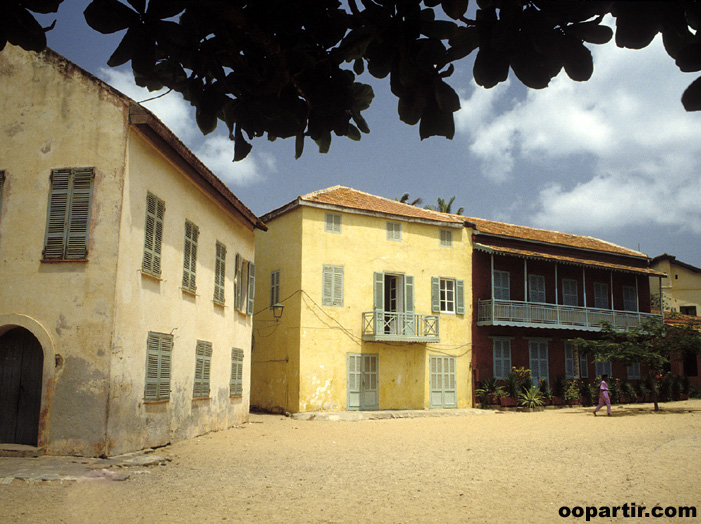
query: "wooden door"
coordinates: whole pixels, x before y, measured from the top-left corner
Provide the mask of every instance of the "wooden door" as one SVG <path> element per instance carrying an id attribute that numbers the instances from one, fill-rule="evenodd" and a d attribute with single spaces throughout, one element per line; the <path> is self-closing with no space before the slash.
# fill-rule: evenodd
<path id="1" fill-rule="evenodd" d="M 374 354 L 347 354 L 347 410 L 375 410 L 379 409 L 378 366 L 378 355 Z"/>
<path id="2" fill-rule="evenodd" d="M 429 365 L 430 367 L 430 391 L 429 408 L 453 408 L 457 407 L 456 381 L 455 370 L 456 358 L 451 356 L 431 356 Z"/>
<path id="3" fill-rule="evenodd" d="M 15 328 L 0 336 L 0 442 L 32 445 L 36 447 L 38 440 L 38 430 L 41 401 L 43 362 L 43 352 L 39 341 L 25 328 Z"/>

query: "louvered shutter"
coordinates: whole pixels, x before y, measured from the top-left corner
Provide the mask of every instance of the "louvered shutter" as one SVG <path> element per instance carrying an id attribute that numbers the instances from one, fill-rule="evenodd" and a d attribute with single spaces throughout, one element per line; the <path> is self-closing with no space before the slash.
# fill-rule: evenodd
<path id="1" fill-rule="evenodd" d="M 159 400 L 169 399 L 170 395 L 171 368 L 172 342 L 172 335 L 163 334 L 161 338 L 160 351 L 161 351 L 160 364 L 159 391 Z"/>
<path id="2" fill-rule="evenodd" d="M 456 280 L 456 314 L 464 314 L 465 312 L 464 284 L 464 280 Z"/>
<path id="3" fill-rule="evenodd" d="M 414 315 L 414 277 L 409 275 L 405 275 L 404 280 L 404 308 L 405 314 L 404 319 L 404 332 L 405 336 L 416 336 L 416 319 Z"/>
<path id="4" fill-rule="evenodd" d="M 384 274 L 375 272 L 374 275 L 374 283 L 373 287 L 374 291 L 374 309 L 377 311 L 384 310 Z"/>
<path id="5" fill-rule="evenodd" d="M 570 341 L 565 341 L 565 379 L 574 379 L 574 354 L 572 344 Z"/>
<path id="6" fill-rule="evenodd" d="M 432 313 L 440 313 L 440 277 L 431 277 L 431 295 Z"/>
<path id="7" fill-rule="evenodd" d="M 323 266 L 322 287 L 322 305 L 327 306 L 333 306 L 333 266 Z"/>
<path id="8" fill-rule="evenodd" d="M 234 348 L 232 350 L 231 365 L 230 392 L 230 396 L 235 397 L 240 397 L 243 393 L 243 363 L 244 353 L 242 349 Z"/>
<path id="9" fill-rule="evenodd" d="M 242 307 L 243 297 L 242 293 L 243 283 L 242 284 L 243 276 L 242 278 L 243 261 L 242 257 L 237 253 L 235 257 L 235 275 L 234 279 L 235 283 L 235 309 L 240 311 Z"/>
<path id="10" fill-rule="evenodd" d="M 71 174 L 70 169 L 63 169 L 61 170 L 53 170 L 51 176 L 51 189 L 48 212 L 45 245 L 43 257 L 48 260 L 64 258 L 64 242 L 67 225 Z"/>
<path id="11" fill-rule="evenodd" d="M 148 193 L 146 207 L 145 232 L 144 249 L 142 265 L 142 271 L 156 276 L 160 276 L 161 270 L 161 256 L 164 214 L 165 210 L 165 203 L 154 195 Z"/>
<path id="12" fill-rule="evenodd" d="M 71 198 L 68 212 L 65 259 L 85 259 L 87 256 L 93 181 L 93 168 L 78 168 L 73 170 Z"/>
<path id="13" fill-rule="evenodd" d="M 184 256 L 182 286 L 182 288 L 192 292 L 196 292 L 196 269 L 197 247 L 197 243 L 199 231 L 197 226 L 191 222 L 186 220 L 185 225 Z"/>
<path id="14" fill-rule="evenodd" d="M 212 349 L 212 343 L 205 341 L 198 341 L 196 347 L 196 359 L 193 394 L 193 398 L 205 398 L 209 397 L 210 391 L 210 376 Z"/>
<path id="15" fill-rule="evenodd" d="M 249 315 L 253 315 L 254 311 L 255 285 L 255 264 L 252 262 L 248 262 L 248 290 L 247 313 Z"/>
<path id="16" fill-rule="evenodd" d="M 170 390 L 171 362 L 172 344 L 172 335 L 159 333 L 149 332 L 147 343 L 146 377 L 144 399 L 147 400 L 169 400 Z"/>
<path id="17" fill-rule="evenodd" d="M 214 297 L 214 301 L 221 304 L 225 304 L 225 268 L 226 248 L 221 242 L 216 242 L 215 267 Z"/>
<path id="18" fill-rule="evenodd" d="M 334 267 L 333 282 L 333 306 L 338 306 L 342 307 L 344 304 L 344 271 L 343 267 L 336 266 Z"/>

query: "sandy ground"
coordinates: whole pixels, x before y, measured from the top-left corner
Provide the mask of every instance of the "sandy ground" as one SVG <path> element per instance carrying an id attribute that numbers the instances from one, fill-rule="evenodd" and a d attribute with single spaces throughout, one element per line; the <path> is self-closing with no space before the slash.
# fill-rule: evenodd
<path id="1" fill-rule="evenodd" d="M 559 507 L 592 506 L 696 506 L 698 518 L 651 519 L 595 518 L 591 522 L 701 522 L 701 400 L 663 404 L 663 412 L 653 413 L 650 405 L 615 407 L 613 417 L 593 417 L 590 409 L 578 408 L 531 413 L 503 413 L 487 415 L 349 422 L 299 421 L 272 415 L 252 415 L 250 424 L 183 442 L 158 450 L 176 456 L 168 465 L 132 471 L 128 481 L 56 482 L 32 483 L 17 481 L 0 487 L 0 521 L 4 523 L 207 523 L 230 522 L 263 523 L 352 523 L 585 522 L 584 518 L 561 518 Z"/>

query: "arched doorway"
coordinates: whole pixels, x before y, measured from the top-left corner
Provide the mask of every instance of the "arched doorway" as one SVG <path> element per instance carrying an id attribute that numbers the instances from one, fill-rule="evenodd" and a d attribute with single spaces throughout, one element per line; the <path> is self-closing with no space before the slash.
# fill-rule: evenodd
<path id="1" fill-rule="evenodd" d="M 41 345 L 35 336 L 25 328 L 16 327 L 0 335 L 0 443 L 12 443 L 36 446 L 38 442 L 38 433 L 41 404 L 43 364 L 44 357 Z"/>

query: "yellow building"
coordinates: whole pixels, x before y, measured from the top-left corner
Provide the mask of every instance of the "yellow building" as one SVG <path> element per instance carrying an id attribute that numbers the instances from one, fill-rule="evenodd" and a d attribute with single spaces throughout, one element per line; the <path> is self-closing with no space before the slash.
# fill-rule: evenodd
<path id="1" fill-rule="evenodd" d="M 156 117 L 139 105 L 54 52 L 30 53 L 8 45 L 0 55 L 0 262 L 0 442 L 36 445 L 53 454 L 109 455 L 172 442 L 246 421 L 249 409 L 249 373 L 254 267 L 254 228 L 266 228 Z"/>
<path id="2" fill-rule="evenodd" d="M 668 275 L 660 280 L 650 281 L 650 289 L 659 304 L 660 290 L 663 298 L 664 311 L 676 312 L 686 315 L 698 316 L 701 312 L 701 269 L 677 260 L 675 256 L 664 254 L 651 259 L 651 267 Z"/>
<path id="3" fill-rule="evenodd" d="M 262 217 L 269 230 L 256 233 L 256 263 L 258 279 L 252 358 L 251 406 L 266 410 L 295 412 L 346 410 L 417 409 L 472 406 L 471 347 L 471 235 L 463 220 L 339 186 L 302 196 Z M 275 320 L 272 306 L 279 303 L 284 306 L 281 319 Z"/>

